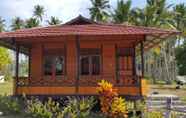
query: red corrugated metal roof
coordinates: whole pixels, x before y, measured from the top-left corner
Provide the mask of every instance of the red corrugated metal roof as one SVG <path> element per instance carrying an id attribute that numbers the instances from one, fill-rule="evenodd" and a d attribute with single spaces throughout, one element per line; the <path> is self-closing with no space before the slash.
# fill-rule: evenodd
<path id="1" fill-rule="evenodd" d="M 56 36 L 73 35 L 144 35 L 163 34 L 170 34 L 179 33 L 178 31 L 172 30 L 166 30 L 162 29 L 145 27 L 137 26 L 116 25 L 114 24 L 87 24 L 85 25 L 64 25 L 52 26 L 36 28 L 27 29 L 23 29 L 12 32 L 8 32 L 0 33 L 0 38 L 17 37 L 29 37 L 48 36 Z"/>

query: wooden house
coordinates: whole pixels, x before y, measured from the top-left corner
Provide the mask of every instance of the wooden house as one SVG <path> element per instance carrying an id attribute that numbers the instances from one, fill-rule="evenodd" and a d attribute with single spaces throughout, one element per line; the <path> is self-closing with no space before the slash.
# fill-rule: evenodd
<path id="1" fill-rule="evenodd" d="M 24 93 L 27 95 L 49 95 L 53 96 L 60 95 L 96 95 L 96 89 L 98 81 L 104 79 L 110 82 L 117 88 L 120 95 L 137 97 L 141 97 L 147 94 L 147 85 L 144 76 L 144 52 L 157 45 L 163 40 L 171 36 L 174 36 L 179 33 L 178 31 L 138 26 L 131 26 L 119 24 L 107 24 L 95 22 L 81 16 L 80 16 L 64 24 L 60 25 L 27 29 L 23 29 L 12 32 L 8 32 L 0 33 L 0 45 L 16 50 L 16 67 L 14 87 L 14 95 L 20 95 Z M 19 76 L 19 53 L 23 53 L 29 56 L 29 73 L 27 78 Z"/>

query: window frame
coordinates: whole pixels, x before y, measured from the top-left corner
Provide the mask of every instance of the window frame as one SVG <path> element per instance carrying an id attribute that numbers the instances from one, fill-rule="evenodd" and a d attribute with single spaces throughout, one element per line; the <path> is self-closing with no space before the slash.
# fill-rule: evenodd
<path id="1" fill-rule="evenodd" d="M 80 76 L 97 76 L 101 75 L 102 71 L 102 59 L 101 61 L 102 57 L 101 50 L 96 48 L 96 49 L 83 49 L 87 51 L 83 51 L 86 53 L 84 54 L 82 54 L 80 50 L 80 63 L 79 61 L 80 65 L 80 69 L 79 67 L 80 70 L 79 73 L 80 71 Z M 83 71 L 82 66 L 82 60 L 81 62 L 82 58 L 86 58 L 84 57 L 88 57 L 89 63 L 88 67 L 89 71 L 89 74 L 82 74 L 82 69 Z M 99 58 L 99 74 L 93 74 L 93 62 L 92 64 L 93 60 L 92 62 L 93 59 L 91 59 L 95 56 Z M 89 55 L 89 50 L 90 50 L 90 54 Z M 96 52 L 97 51 L 99 52 Z"/>
<path id="2" fill-rule="evenodd" d="M 131 48 L 119 47 L 117 50 L 117 56 L 118 60 L 117 58 L 118 67 L 117 67 L 119 71 L 120 69 L 120 58 L 126 58 L 126 62 L 127 60 L 126 65 L 126 67 L 122 70 L 124 71 L 128 71 L 133 70 L 133 66 L 132 65 L 133 65 L 132 61 L 134 57 L 133 56 L 133 52 L 134 54 L 133 50 L 134 52 L 133 48 Z M 130 63 L 131 60 L 131 64 Z M 131 67 L 129 66 L 131 65 Z"/>
<path id="3" fill-rule="evenodd" d="M 66 56 L 65 49 L 63 48 L 57 48 L 53 49 L 43 49 L 43 67 L 42 65 L 43 69 L 42 69 L 43 71 L 43 75 L 44 77 L 57 79 L 66 75 Z M 47 57 L 51 57 L 52 59 L 52 65 L 53 66 L 55 66 L 54 70 L 53 67 L 52 68 L 52 74 L 50 75 L 46 75 L 45 72 L 45 60 L 46 62 L 45 58 Z M 56 66 L 54 65 L 56 65 L 55 58 L 57 57 L 62 57 L 63 61 L 62 65 L 63 69 L 62 68 L 62 73 L 61 75 L 57 75 L 56 72 Z M 56 50 L 60 50 L 61 51 L 56 51 Z M 54 53 L 51 53 L 52 52 Z"/>

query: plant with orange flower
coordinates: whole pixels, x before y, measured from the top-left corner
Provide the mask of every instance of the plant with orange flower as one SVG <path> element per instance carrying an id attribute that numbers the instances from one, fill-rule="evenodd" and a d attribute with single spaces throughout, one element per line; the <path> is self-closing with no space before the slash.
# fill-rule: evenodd
<path id="1" fill-rule="evenodd" d="M 124 99 L 118 96 L 117 89 L 114 89 L 112 84 L 104 80 L 103 80 L 97 84 L 100 86 L 97 88 L 98 94 L 99 92 L 99 96 L 101 107 L 102 112 L 108 117 L 113 118 L 126 118 L 127 116 L 127 111 L 126 104 Z"/>

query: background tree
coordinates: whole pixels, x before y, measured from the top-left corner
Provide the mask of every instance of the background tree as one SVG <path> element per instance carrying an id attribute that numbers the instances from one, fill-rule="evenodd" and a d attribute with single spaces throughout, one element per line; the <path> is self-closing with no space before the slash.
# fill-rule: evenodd
<path id="1" fill-rule="evenodd" d="M 185 36 L 186 32 L 186 5 L 182 3 L 180 4 L 179 4 L 173 7 L 173 11 L 171 13 L 172 17 L 169 18 L 171 19 L 169 19 L 167 24 L 171 27 L 178 30 L 182 32 L 182 34 L 178 37 L 179 41 L 178 39 L 178 44 L 180 44 L 180 41 L 183 39 L 185 39 L 186 35 Z"/>
<path id="2" fill-rule="evenodd" d="M 63 23 L 61 22 L 63 21 L 59 20 L 59 18 L 52 16 L 51 15 L 50 20 L 47 20 L 47 23 L 50 25 L 55 25 Z"/>
<path id="3" fill-rule="evenodd" d="M 2 71 L 6 68 L 5 67 L 12 62 L 11 61 L 10 55 L 7 49 L 3 47 L 0 47 L 0 71 L 2 75 Z"/>
<path id="4" fill-rule="evenodd" d="M 25 28 L 27 28 L 38 27 L 40 24 L 39 20 L 38 20 L 35 18 L 31 18 L 27 20 L 26 19 Z"/>
<path id="5" fill-rule="evenodd" d="M 90 0 L 92 5 L 91 9 L 90 7 L 89 10 L 91 17 L 91 19 L 95 21 L 107 21 L 109 15 L 108 10 L 110 8 L 109 1 L 107 0 Z"/>
<path id="6" fill-rule="evenodd" d="M 0 32 L 6 31 L 5 30 L 5 20 L 0 17 Z"/>
<path id="7" fill-rule="evenodd" d="M 24 21 L 19 17 L 17 17 L 12 20 L 11 29 L 12 31 L 24 28 Z"/>
<path id="8" fill-rule="evenodd" d="M 186 75 L 186 42 L 182 43 L 184 44 L 178 46 L 176 49 L 176 57 L 177 63 L 178 67 L 177 65 L 178 69 L 179 75 Z"/>
<path id="9" fill-rule="evenodd" d="M 153 78 L 153 82 L 156 83 L 156 80 L 163 80 L 167 82 L 165 83 L 169 83 L 176 78 L 176 63 L 173 57 L 175 57 L 174 49 L 175 43 L 175 41 L 174 40 L 170 40 L 162 43 L 158 46 L 152 49 L 145 54 L 145 60 L 146 58 L 145 65 L 145 72 L 147 76 L 151 76 Z M 131 11 L 132 18 L 131 16 L 131 18 L 132 24 L 142 26 L 159 27 L 163 27 L 170 28 L 167 24 L 171 17 L 170 9 L 169 8 L 173 5 L 168 5 L 166 4 L 166 0 L 147 0 L 147 3 L 145 7 L 141 9 L 142 8 L 136 8 Z M 159 50 L 158 54 L 157 51 L 157 50 Z"/>
<path id="10" fill-rule="evenodd" d="M 123 0 L 119 0 L 118 2 L 117 0 L 117 6 L 115 10 L 114 8 L 114 12 L 112 14 L 112 19 L 114 23 L 121 23 L 128 22 L 126 23 L 130 22 L 129 18 L 130 20 L 131 5 L 131 0 L 129 0 L 125 2 Z"/>
<path id="11" fill-rule="evenodd" d="M 33 16 L 37 19 L 41 21 L 43 20 L 44 11 L 44 7 L 40 5 L 35 5 L 37 6 L 34 6 Z"/>

